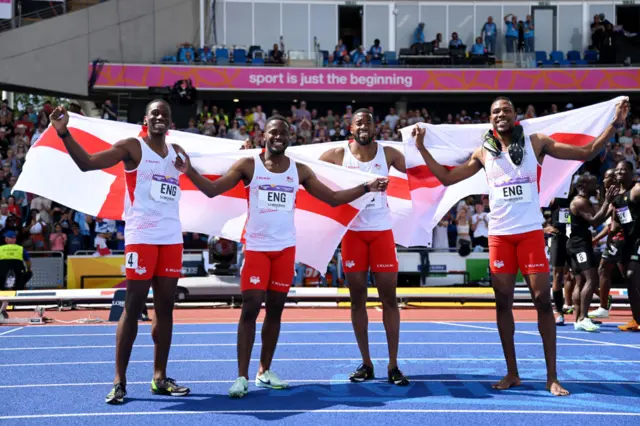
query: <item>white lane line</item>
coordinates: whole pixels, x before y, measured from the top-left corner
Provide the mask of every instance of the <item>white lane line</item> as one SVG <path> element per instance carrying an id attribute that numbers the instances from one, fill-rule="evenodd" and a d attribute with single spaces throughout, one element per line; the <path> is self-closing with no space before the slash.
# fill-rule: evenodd
<path id="1" fill-rule="evenodd" d="M 49 387 L 72 387 L 112 386 L 114 382 L 92 382 L 90 383 L 56 383 L 34 384 L 4 385 L 0 385 L 0 389 L 40 388 Z M 470 379 L 411 379 L 411 383 L 457 383 L 461 382 L 468 383 L 494 383 L 500 379 L 496 378 L 495 380 L 486 380 L 480 379 L 476 380 Z M 609 381 L 567 380 L 563 380 L 562 383 L 580 384 L 617 385 L 640 385 L 640 381 Z M 305 379 L 303 380 L 286 380 L 290 383 L 350 383 L 349 379 Z M 234 383 L 234 380 L 195 380 L 191 381 L 181 381 L 180 384 L 227 384 Z M 387 380 L 373 380 L 364 382 L 358 385 L 387 384 Z M 127 386 L 138 385 L 149 386 L 149 381 L 140 381 L 136 382 L 127 382 Z M 522 383 L 546 383 L 546 380 L 523 380 Z"/>
<path id="2" fill-rule="evenodd" d="M 9 339 L 16 338 L 46 338 L 53 337 L 57 338 L 62 337 L 90 337 L 115 336 L 117 333 L 73 333 L 69 334 L 30 334 L 10 335 L 4 336 L 0 333 L 0 338 L 5 338 Z M 462 330 L 458 329 L 442 330 L 401 330 L 400 334 L 414 333 L 427 334 L 436 334 L 445 333 L 449 334 L 472 333 L 480 333 L 497 334 L 497 330 Z M 353 334 L 353 330 L 281 330 L 280 334 Z M 237 335 L 237 330 L 232 331 L 217 331 L 195 332 L 173 332 L 173 336 L 180 335 Z M 584 334 L 584 332 L 576 331 L 559 331 L 558 334 Z M 386 333 L 385 330 L 368 330 L 370 334 Z M 138 336 L 146 335 L 150 337 L 151 333 L 138 333 Z M 614 334 L 613 332 L 605 331 L 598 334 Z M 16 331 L 17 329 L 11 330 Z"/>
<path id="3" fill-rule="evenodd" d="M 76 413 L 43 414 L 25 415 L 0 416 L 0 420 L 60 418 L 89 417 L 135 416 L 172 415 L 237 414 L 302 414 L 306 413 L 321 414 L 352 413 L 395 413 L 422 414 L 426 413 L 439 414 L 498 414 L 505 415 L 509 414 L 518 415 L 523 414 L 540 415 L 603 416 L 614 417 L 618 416 L 631 417 L 640 417 L 640 412 L 624 412 L 568 411 L 522 410 L 487 410 L 477 409 L 473 410 L 437 409 L 321 409 L 317 410 L 221 410 L 199 411 L 166 411 L 122 412 L 116 411 L 110 412 Z"/>
<path id="4" fill-rule="evenodd" d="M 15 328 L 5 331 L 1 333 L 0 332 L 0 336 L 4 336 L 19 330 L 23 329 L 25 327 L 19 327 Z"/>
<path id="5" fill-rule="evenodd" d="M 64 346 L 0 348 L 0 351 L 35 351 L 60 350 L 108 349 L 115 348 L 115 345 L 83 345 L 81 346 Z M 469 346 L 501 345 L 501 342 L 454 342 L 400 342 L 400 346 L 440 346 L 444 345 Z M 357 342 L 279 342 L 277 346 L 350 346 L 357 345 Z M 204 343 L 182 344 L 172 344 L 171 348 L 182 347 L 236 347 L 237 343 Z M 612 346 L 607 344 L 595 345 L 591 343 L 558 343 L 557 346 L 582 346 L 591 347 L 595 346 L 610 347 Z M 516 344 L 519 346 L 542 346 L 542 342 L 524 342 Z M 155 348 L 154 344 L 136 344 L 133 348 Z M 369 345 L 387 345 L 387 342 L 370 342 Z M 262 342 L 256 342 L 253 346 L 260 346 Z"/>
<path id="6" fill-rule="evenodd" d="M 99 365 L 103 364 L 114 365 L 114 360 L 108 361 L 84 361 L 62 362 L 24 363 L 0 364 L 0 367 L 10 368 L 19 367 L 62 366 Z M 404 358 L 398 360 L 402 362 L 504 362 L 504 357 L 498 358 Z M 283 359 L 274 359 L 275 362 L 361 362 L 361 358 L 285 358 Z M 557 362 L 572 363 L 577 364 L 581 363 L 600 364 L 640 364 L 640 360 L 630 360 L 568 359 L 558 359 Z M 237 363 L 236 357 L 228 359 L 187 359 L 169 360 L 169 363 Z M 521 358 L 518 362 L 545 362 L 545 358 Z M 154 360 L 131 360 L 129 364 L 152 364 Z M 388 358 L 372 358 L 372 361 L 388 362 Z M 256 358 L 249 361 L 256 362 L 260 360 Z"/>
<path id="7" fill-rule="evenodd" d="M 627 344 L 622 344 L 610 342 L 606 342 L 595 340 L 562 336 L 557 336 L 557 339 L 562 339 L 575 341 L 594 344 L 607 346 L 622 347 L 636 349 L 640 349 L 637 345 Z M 497 331 L 497 328 L 485 327 L 452 322 L 440 322 L 440 324 L 479 329 L 480 330 L 486 330 Z M 527 335 L 540 336 L 539 332 L 525 331 L 520 331 L 516 330 L 516 333 L 521 334 Z"/>

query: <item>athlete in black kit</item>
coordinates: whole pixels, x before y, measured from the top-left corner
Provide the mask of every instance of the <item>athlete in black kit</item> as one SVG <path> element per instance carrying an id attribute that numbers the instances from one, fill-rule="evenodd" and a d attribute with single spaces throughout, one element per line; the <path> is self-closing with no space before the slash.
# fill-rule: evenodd
<path id="1" fill-rule="evenodd" d="M 633 318 L 628 324 L 618 326 L 623 331 L 640 331 L 638 324 L 640 324 L 640 225 L 638 221 L 640 217 L 640 183 L 634 183 L 633 174 L 633 165 L 627 161 L 620 161 L 616 166 L 615 173 L 617 179 L 620 183 L 620 193 L 613 202 L 616 212 L 617 218 L 621 224 L 625 237 L 625 243 L 622 252 L 622 262 L 626 270 L 626 280 L 628 292 L 628 296 Z"/>
<path id="2" fill-rule="evenodd" d="M 567 251 L 576 279 L 576 284 L 573 294 L 573 300 L 575 309 L 576 319 L 574 326 L 576 330 L 593 331 L 599 331 L 599 326 L 593 323 L 587 316 L 588 312 L 598 280 L 597 267 L 592 241 L 590 226 L 597 227 L 604 222 L 611 203 L 618 191 L 613 185 L 607 189 L 604 202 L 597 213 L 589 199 L 597 194 L 598 184 L 596 178 L 591 175 L 581 175 L 576 184 L 577 194 L 570 203 L 570 218 L 569 222 L 570 234 L 567 243 Z"/>
<path id="3" fill-rule="evenodd" d="M 598 271 L 599 273 L 599 290 L 600 306 L 595 310 L 588 313 L 589 318 L 594 318 L 599 319 L 608 318 L 612 302 L 612 298 L 610 294 L 612 273 L 616 267 L 623 278 L 625 275 L 625 270 L 621 260 L 621 255 L 624 245 L 624 233 L 620 224 L 617 219 L 613 205 L 610 205 L 606 225 L 598 235 L 593 238 L 594 245 L 598 243 L 602 238 L 607 237 L 606 246 L 603 251 Z M 610 186 L 620 187 L 615 175 L 615 169 L 611 168 L 605 172 L 603 181 L 605 192 Z"/>
<path id="4" fill-rule="evenodd" d="M 566 231 L 566 225 L 569 220 L 569 199 L 555 198 L 550 207 L 552 208 L 551 225 L 545 228 L 545 233 L 551 234 L 548 241 L 553 277 L 552 292 L 553 299 L 557 314 L 556 325 L 564 325 L 565 300 L 571 304 L 572 296 L 572 290 L 571 281 L 565 279 L 565 275 L 568 271 L 567 264 L 566 244 L 567 240 Z"/>

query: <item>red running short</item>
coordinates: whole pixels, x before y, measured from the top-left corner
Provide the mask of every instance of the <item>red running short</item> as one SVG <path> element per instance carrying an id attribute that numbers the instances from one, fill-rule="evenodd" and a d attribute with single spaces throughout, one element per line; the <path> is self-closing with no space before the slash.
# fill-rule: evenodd
<path id="1" fill-rule="evenodd" d="M 549 273 L 549 263 L 546 255 L 544 235 L 542 229 L 521 234 L 498 236 L 489 236 L 489 249 L 490 271 L 494 274 L 517 274 L 519 268 L 524 276 L 525 275 L 541 273 Z"/>
<path id="2" fill-rule="evenodd" d="M 372 272 L 398 272 L 398 264 L 396 248 L 394 236 L 392 230 L 379 231 L 356 231 L 348 230 L 342 240 L 342 262 L 343 268 L 346 273 L 355 272 L 365 272 L 370 270 Z"/>
<path id="3" fill-rule="evenodd" d="M 182 268 L 183 244 L 162 245 L 142 244 L 133 244 L 125 246 L 125 258 L 126 278 L 129 280 L 149 280 L 156 276 L 178 278 L 181 276 Z"/>
<path id="4" fill-rule="evenodd" d="M 241 273 L 241 291 L 251 290 L 274 291 L 288 293 L 293 281 L 295 273 L 295 247 L 294 246 L 278 251 L 272 251 L 266 252 L 246 250 Z"/>

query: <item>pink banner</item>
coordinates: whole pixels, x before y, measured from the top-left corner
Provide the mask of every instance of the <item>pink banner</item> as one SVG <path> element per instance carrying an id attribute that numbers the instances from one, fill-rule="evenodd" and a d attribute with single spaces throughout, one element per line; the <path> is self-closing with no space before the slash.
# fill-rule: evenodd
<path id="1" fill-rule="evenodd" d="M 517 92 L 543 91 L 547 92 L 588 91 L 640 91 L 640 68 L 570 68 L 548 69 L 458 69 L 312 68 L 230 67 L 204 66 L 105 64 L 96 83 L 95 88 L 139 88 L 172 86 L 177 80 L 191 78 L 195 87 L 200 90 L 329 92 L 334 91 L 365 92 Z"/>

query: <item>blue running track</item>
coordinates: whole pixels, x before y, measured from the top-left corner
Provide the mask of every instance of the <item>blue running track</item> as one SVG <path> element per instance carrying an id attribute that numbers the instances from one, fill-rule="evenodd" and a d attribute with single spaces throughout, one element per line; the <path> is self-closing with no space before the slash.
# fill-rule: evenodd
<path id="1" fill-rule="evenodd" d="M 573 394 L 568 397 L 554 397 L 544 390 L 546 371 L 540 337 L 535 323 L 517 323 L 516 346 L 523 386 L 498 392 L 490 386 L 505 374 L 505 364 L 495 323 L 433 322 L 407 322 L 402 325 L 399 368 L 412 380 L 408 387 L 397 387 L 386 383 L 387 346 L 382 323 L 370 323 L 370 342 L 377 380 L 361 384 L 350 383 L 347 376 L 361 363 L 350 323 L 284 323 L 272 369 L 283 379 L 291 381 L 291 389 L 275 391 L 256 388 L 253 383 L 258 364 L 260 337 L 258 332 L 251 363 L 249 395 L 239 400 L 230 400 L 226 392 L 236 378 L 236 324 L 181 324 L 175 326 L 168 374 L 193 390 L 186 398 L 154 396 L 150 392 L 153 350 L 149 323 L 141 324 L 128 373 L 127 400 L 122 406 L 108 406 L 103 399 L 110 389 L 114 371 L 115 325 L 0 327 L 0 422 L 13 425 L 175 425 L 248 424 L 263 420 L 272 424 L 322 425 L 391 424 L 473 425 L 492 424 L 540 425 L 573 422 L 624 425 L 640 425 L 640 334 L 621 333 L 612 323 L 604 323 L 600 333 L 577 332 L 570 326 L 558 328 L 558 367 L 561 381 Z"/>

